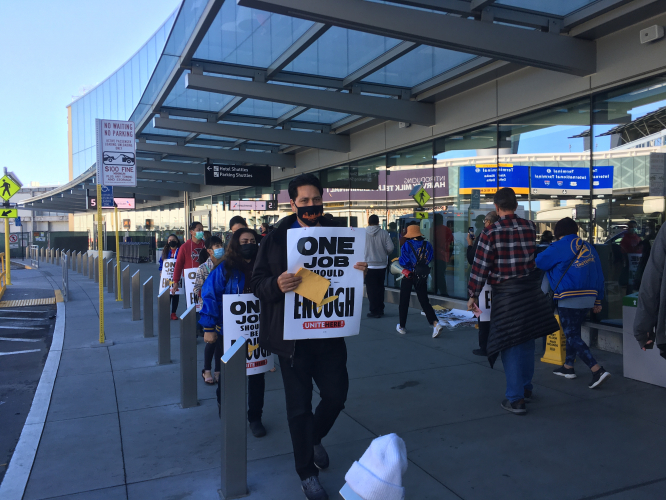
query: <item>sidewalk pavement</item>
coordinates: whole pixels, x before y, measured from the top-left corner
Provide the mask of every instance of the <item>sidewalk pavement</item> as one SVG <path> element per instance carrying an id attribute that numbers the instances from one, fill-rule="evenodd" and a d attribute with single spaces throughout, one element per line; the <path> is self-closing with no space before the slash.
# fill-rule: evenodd
<path id="1" fill-rule="evenodd" d="M 552 375 L 553 366 L 536 361 L 535 398 L 526 417 L 512 416 L 499 407 L 506 387 L 500 361 L 492 371 L 485 360 L 470 353 L 476 346 L 476 329 L 445 330 L 438 339 L 431 339 L 431 330 L 418 309 L 410 310 L 406 336 L 396 333 L 397 307 L 387 304 L 384 319 L 366 319 L 366 301 L 360 335 L 347 339 L 350 388 L 346 408 L 323 443 L 330 454 L 331 467 L 319 475 L 332 500 L 344 483 L 344 475 L 354 461 L 359 459 L 373 438 L 393 431 L 405 440 L 410 464 L 403 479 L 407 499 L 593 499 L 664 498 L 666 472 L 661 471 L 665 448 L 666 390 L 622 377 L 622 356 L 601 352 L 594 353 L 613 377 L 598 390 L 587 389 L 589 375 L 582 363 L 578 367 L 579 379 L 569 380 Z M 105 292 L 106 337 L 115 343 L 111 347 L 91 348 L 98 335 L 97 284 L 70 270 L 70 300 L 67 304 L 64 345 L 46 422 L 24 497 L 28 500 L 64 498 L 75 500 L 166 499 L 218 499 L 220 463 L 219 423 L 214 388 L 198 380 L 199 406 L 187 410 L 179 408 L 178 321 L 171 321 L 172 365 L 157 366 L 157 340 L 142 337 L 142 322 L 132 322 L 130 310 L 123 311 L 112 295 Z M 294 468 L 281 378 L 279 372 L 266 375 L 266 397 L 263 420 L 269 435 L 258 440 L 248 432 L 248 483 L 251 499 L 289 500 L 303 498 Z M 142 283 L 150 275 L 157 277 L 157 265 L 131 265 L 131 273 L 140 268 Z M 198 362 L 203 361 L 203 343 L 199 340 Z M 42 272 L 57 268 L 45 265 Z"/>

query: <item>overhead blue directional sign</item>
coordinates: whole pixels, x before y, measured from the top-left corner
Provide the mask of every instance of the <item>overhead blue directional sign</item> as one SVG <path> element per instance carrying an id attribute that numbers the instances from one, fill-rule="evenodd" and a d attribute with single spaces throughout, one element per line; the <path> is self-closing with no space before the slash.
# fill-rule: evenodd
<path id="1" fill-rule="evenodd" d="M 101 202 L 102 208 L 113 208 L 114 204 L 113 187 L 111 186 L 102 186 L 101 191 Z"/>

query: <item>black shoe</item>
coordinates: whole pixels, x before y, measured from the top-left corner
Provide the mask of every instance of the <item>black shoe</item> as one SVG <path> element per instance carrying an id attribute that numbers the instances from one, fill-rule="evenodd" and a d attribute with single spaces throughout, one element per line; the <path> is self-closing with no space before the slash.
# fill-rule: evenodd
<path id="1" fill-rule="evenodd" d="M 524 399 L 525 403 L 529 403 L 532 401 L 533 393 L 534 392 L 525 389 L 524 392 Z"/>
<path id="2" fill-rule="evenodd" d="M 249 423 L 250 429 L 254 437 L 258 438 L 263 437 L 266 435 L 266 430 L 261 421 L 259 419 L 258 421 L 254 421 Z"/>
<path id="3" fill-rule="evenodd" d="M 314 445 L 314 456 L 313 458 L 315 466 L 319 469 L 325 469 L 329 467 L 329 457 L 325 449 L 322 444 Z"/>
<path id="4" fill-rule="evenodd" d="M 472 351 L 474 355 L 480 356 L 487 357 L 487 353 L 485 350 L 478 348 L 480 349 L 475 349 Z"/>
<path id="5" fill-rule="evenodd" d="M 524 415 L 527 413 L 525 405 L 525 400 L 523 399 L 517 401 L 512 403 L 506 398 L 501 404 L 502 408 L 514 414 L 519 415 Z"/>
<path id="6" fill-rule="evenodd" d="M 329 498 L 326 492 L 321 485 L 317 476 L 311 476 L 305 480 L 301 481 L 302 487 L 303 492 L 308 500 L 328 500 Z"/>
<path id="7" fill-rule="evenodd" d="M 573 379 L 577 377 L 573 368 L 567 368 L 563 366 L 554 370 L 553 373 L 556 375 L 564 377 L 568 379 Z"/>
<path id="8" fill-rule="evenodd" d="M 382 315 L 380 314 L 376 314 L 369 312 L 368 312 L 366 316 L 369 318 L 381 318 Z"/>
<path id="9" fill-rule="evenodd" d="M 611 374 L 602 367 L 598 371 L 593 373 L 592 381 L 589 385 L 589 389 L 594 389 L 603 383 L 606 379 L 610 377 Z"/>

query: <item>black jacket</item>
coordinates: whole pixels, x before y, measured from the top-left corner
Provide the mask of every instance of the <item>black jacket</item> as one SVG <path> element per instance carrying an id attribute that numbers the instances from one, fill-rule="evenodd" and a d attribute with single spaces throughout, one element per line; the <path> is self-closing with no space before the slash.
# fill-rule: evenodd
<path id="1" fill-rule="evenodd" d="M 295 223 L 297 215 L 293 214 L 278 222 L 277 227 L 262 239 L 252 276 L 251 283 L 252 292 L 260 299 L 261 309 L 259 343 L 262 348 L 281 356 L 291 358 L 294 352 L 296 340 L 283 340 L 285 294 L 278 288 L 277 279 L 283 272 L 287 271 L 287 231 Z M 337 226 L 334 222 L 322 217 L 319 224 L 324 227 L 332 227 Z"/>

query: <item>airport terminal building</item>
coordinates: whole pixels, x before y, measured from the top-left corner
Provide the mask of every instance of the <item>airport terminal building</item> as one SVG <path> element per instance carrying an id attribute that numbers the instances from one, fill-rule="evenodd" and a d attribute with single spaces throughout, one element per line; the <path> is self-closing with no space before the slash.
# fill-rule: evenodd
<path id="1" fill-rule="evenodd" d="M 649 243 L 663 223 L 666 119 L 666 5 L 657 0 L 334 0 L 185 0 L 129 61 L 97 87 L 68 106 L 70 183 L 24 201 L 26 208 L 70 213 L 70 231 L 92 231 L 97 213 L 90 209 L 88 192 L 95 189 L 95 118 L 134 121 L 137 134 L 138 187 L 118 189 L 113 194 L 135 208 L 121 211 L 121 228 L 131 236 L 151 235 L 160 247 L 170 232 L 182 235 L 188 223 L 198 219 L 213 233 L 226 233 L 230 217 L 241 214 L 252 226 L 275 223 L 290 211 L 286 188 L 291 178 L 306 171 L 318 175 L 325 189 L 324 206 L 341 224 L 363 228 L 374 213 L 398 245 L 406 224 L 415 220 L 417 206 L 409 193 L 420 184 L 429 195 L 420 227 L 435 248 L 430 293 L 452 299 L 466 299 L 469 268 L 465 255 L 468 227 L 479 233 L 498 187 L 513 187 L 519 196 L 519 214 L 535 221 L 541 234 L 563 217 L 573 217 L 579 224 L 581 237 L 597 245 L 607 283 L 603 312 L 591 320 L 600 324 L 622 327 L 622 298 L 636 291 L 641 279 L 641 261 L 648 244 L 626 245 L 635 221 L 637 237 Z M 204 170 L 269 167 L 270 178 L 254 186 L 212 184 Z M 108 232 L 114 229 L 111 215 L 103 221 Z"/>

